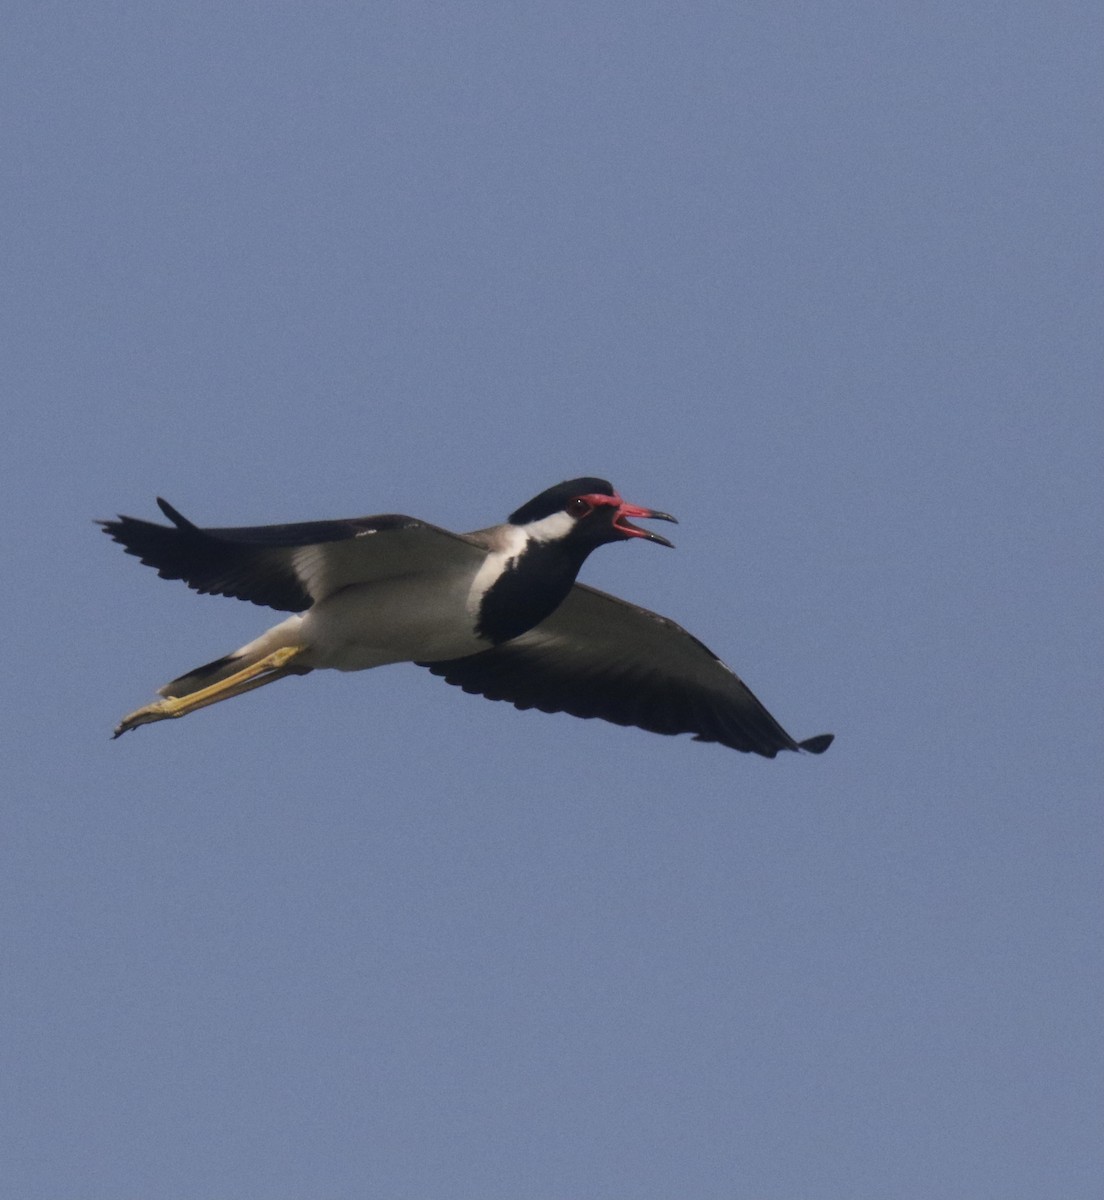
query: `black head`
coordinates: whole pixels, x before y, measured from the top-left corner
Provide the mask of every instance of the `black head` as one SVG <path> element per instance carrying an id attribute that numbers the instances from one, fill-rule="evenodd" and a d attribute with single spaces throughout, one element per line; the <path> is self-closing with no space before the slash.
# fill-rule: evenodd
<path id="1" fill-rule="evenodd" d="M 576 479 L 565 481 L 547 489 L 526 503 L 509 516 L 510 524 L 525 525 L 562 511 L 570 500 L 579 495 L 590 494 L 602 495 L 612 497 L 616 494 L 612 486 L 608 481 L 594 477 L 583 477 Z"/>
<path id="2" fill-rule="evenodd" d="M 509 518 L 511 524 L 531 527 L 538 537 L 537 529 L 543 525 L 543 540 L 568 540 L 593 547 L 602 543 L 639 537 L 667 546 L 673 545 L 666 538 L 631 524 L 627 518 L 658 519 L 678 523 L 668 514 L 626 503 L 607 480 L 594 477 L 579 477 L 547 489 L 518 509 Z"/>
<path id="3" fill-rule="evenodd" d="M 480 635 L 497 644 L 519 636 L 549 616 L 569 593 L 587 556 L 601 544 L 641 537 L 670 547 L 668 540 L 631 524 L 628 517 L 674 521 L 668 514 L 627 504 L 605 479 L 584 477 L 563 482 L 541 493 L 511 514 L 510 524 L 522 530 L 525 539 L 508 538 L 497 557 L 499 572 L 486 588 L 479 602 L 476 628 Z"/>

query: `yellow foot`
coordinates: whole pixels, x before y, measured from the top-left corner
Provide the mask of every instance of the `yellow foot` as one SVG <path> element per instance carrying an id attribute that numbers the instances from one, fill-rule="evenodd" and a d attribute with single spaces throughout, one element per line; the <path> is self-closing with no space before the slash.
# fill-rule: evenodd
<path id="1" fill-rule="evenodd" d="M 141 725 L 165 719 L 185 715 L 181 712 L 166 711 L 170 701 L 162 701 L 149 704 L 125 716 L 115 728 L 112 737 L 117 738 L 124 733 Z"/>
<path id="2" fill-rule="evenodd" d="M 250 691 L 291 674 L 306 674 L 311 668 L 297 667 L 291 661 L 304 652 L 304 646 L 292 646 L 279 649 L 247 667 L 209 686 L 180 697 L 173 697 L 146 705 L 126 716 L 114 730 L 113 739 L 141 725 L 171 718 L 179 718 L 199 709 Z"/>

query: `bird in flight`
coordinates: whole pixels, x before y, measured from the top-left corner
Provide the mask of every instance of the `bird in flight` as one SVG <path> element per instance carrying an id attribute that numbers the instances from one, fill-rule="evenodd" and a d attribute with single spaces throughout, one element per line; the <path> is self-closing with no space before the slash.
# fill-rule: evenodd
<path id="1" fill-rule="evenodd" d="M 575 581 L 587 555 L 602 544 L 640 539 L 671 547 L 664 536 L 633 524 L 631 518 L 675 522 L 671 515 L 625 502 L 606 480 L 586 476 L 552 486 L 516 510 L 506 523 L 460 535 L 414 518 L 394 514 L 261 527 L 198 528 L 162 499 L 157 502 L 171 526 L 124 516 L 100 523 L 108 535 L 163 578 L 182 580 L 196 592 L 229 596 L 292 614 L 238 650 L 188 672 L 159 689 L 162 699 L 129 713 L 114 730 L 115 737 L 141 725 L 181 716 L 283 678 L 322 669 L 351 671 L 410 661 L 468 692 L 550 713 L 561 712 L 665 734 L 691 733 L 697 739 L 772 758 L 781 750 L 824 752 L 834 738 L 830 733 L 795 742 L 736 675 L 696 638 L 665 617 Z"/>

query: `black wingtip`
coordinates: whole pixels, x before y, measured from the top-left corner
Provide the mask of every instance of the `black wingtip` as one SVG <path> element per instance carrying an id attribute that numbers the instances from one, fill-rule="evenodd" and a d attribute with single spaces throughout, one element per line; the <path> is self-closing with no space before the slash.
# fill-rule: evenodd
<path id="1" fill-rule="evenodd" d="M 821 734 L 798 743 L 800 749 L 813 754 L 821 754 L 828 749 L 834 739 L 835 734 Z"/>
<path id="2" fill-rule="evenodd" d="M 197 528 L 192 523 L 180 513 L 168 502 L 161 497 L 157 497 L 156 502 L 162 513 L 180 529 L 184 530 Z"/>
<path id="3" fill-rule="evenodd" d="M 113 540 L 122 544 L 122 539 L 121 535 L 125 522 L 129 519 L 120 515 L 114 519 L 95 519 L 94 524 L 98 525 L 105 534 L 112 538 Z"/>

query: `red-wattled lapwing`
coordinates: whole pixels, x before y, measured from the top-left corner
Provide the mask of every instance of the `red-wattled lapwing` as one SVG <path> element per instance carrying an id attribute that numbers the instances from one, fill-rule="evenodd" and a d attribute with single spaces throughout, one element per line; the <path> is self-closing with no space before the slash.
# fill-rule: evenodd
<path id="1" fill-rule="evenodd" d="M 822 753 L 833 740 L 828 733 L 798 743 L 780 726 L 738 677 L 701 643 L 671 620 L 574 581 L 588 554 L 602 544 L 641 538 L 671 547 L 669 540 L 632 524 L 629 518 L 675 521 L 670 515 L 626 503 L 604 479 L 583 477 L 551 487 L 514 512 L 507 523 L 460 535 L 407 516 L 385 515 L 277 526 L 200 529 L 163 500 L 157 500 L 171 527 L 124 516 L 100 523 L 111 537 L 165 579 L 181 579 L 198 592 L 226 595 L 294 614 L 232 654 L 193 670 L 158 690 L 163 699 L 127 715 L 115 730 L 115 737 L 140 725 L 186 714 L 285 677 L 325 668 L 352 671 L 403 661 L 415 662 L 466 691 L 526 708 L 602 719 L 663 734 L 692 733 L 698 739 L 773 758 L 782 749 Z"/>

